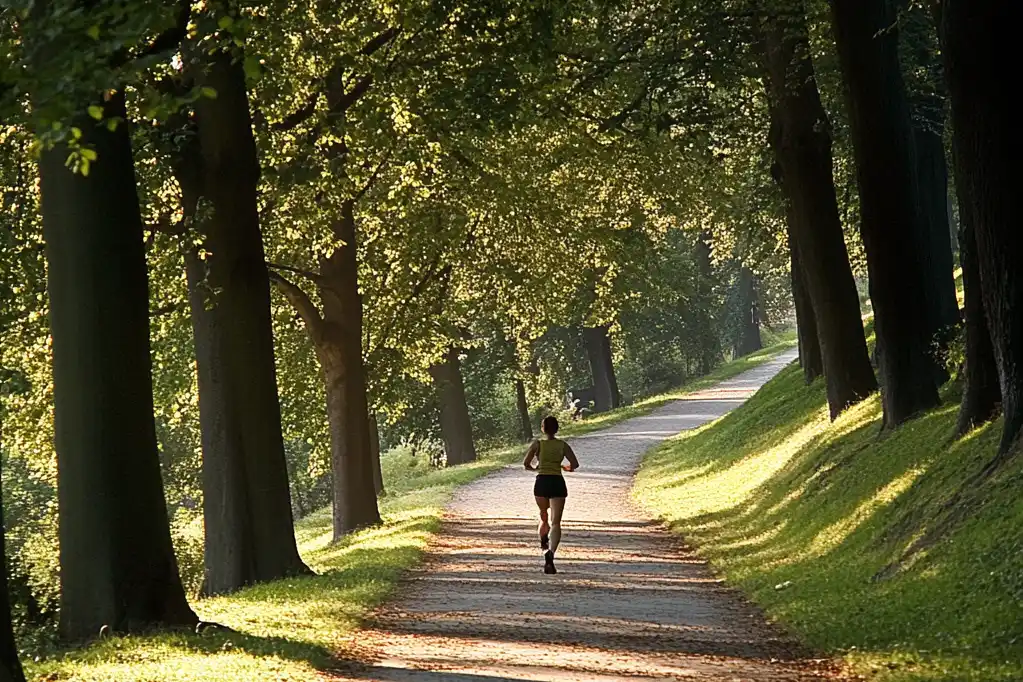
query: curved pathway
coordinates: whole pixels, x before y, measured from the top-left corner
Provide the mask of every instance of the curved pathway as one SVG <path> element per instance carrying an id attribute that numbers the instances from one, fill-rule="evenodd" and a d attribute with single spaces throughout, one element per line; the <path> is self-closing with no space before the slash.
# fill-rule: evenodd
<path id="1" fill-rule="evenodd" d="M 531 494 L 532 475 L 518 466 L 509 467 L 460 489 L 424 565 L 410 576 L 397 598 L 374 614 L 354 644 L 367 664 L 344 673 L 349 679 L 420 682 L 494 682 L 526 680 L 602 681 L 632 679 L 729 680 L 781 681 L 821 679 L 824 667 L 798 657 L 797 648 L 735 593 L 721 584 L 693 552 L 630 501 L 632 478 L 645 451 L 682 430 L 695 428 L 732 410 L 796 357 L 792 350 L 733 379 L 607 429 L 570 440 L 582 467 L 570 477 L 558 576 L 544 576 L 535 533 L 536 513 Z"/>

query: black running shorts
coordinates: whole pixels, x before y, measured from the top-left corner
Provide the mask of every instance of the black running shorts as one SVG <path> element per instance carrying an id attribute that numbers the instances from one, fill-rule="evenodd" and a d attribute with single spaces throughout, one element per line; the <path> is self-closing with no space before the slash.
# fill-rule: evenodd
<path id="1" fill-rule="evenodd" d="M 567 487 L 563 476 L 559 475 L 540 474 L 536 476 L 534 487 L 534 495 L 538 497 L 551 498 L 565 498 L 568 496 Z"/>

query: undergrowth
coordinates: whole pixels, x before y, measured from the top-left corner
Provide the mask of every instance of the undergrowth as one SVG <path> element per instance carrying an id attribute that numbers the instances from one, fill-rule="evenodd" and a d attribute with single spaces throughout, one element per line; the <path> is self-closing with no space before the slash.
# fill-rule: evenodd
<path id="1" fill-rule="evenodd" d="M 888 681 L 1023 680 L 1023 495 L 1023 456 L 978 484 L 974 479 L 997 450 L 1000 423 L 988 424 L 959 439 L 953 437 L 959 397 L 955 386 L 943 390 L 943 406 L 881 436 L 881 407 L 877 394 L 829 422 L 823 381 L 805 387 L 800 368 L 790 366 L 739 409 L 699 430 L 682 434 L 648 454 L 636 483 L 636 498 L 694 544 L 720 573 L 816 650 L 845 656 L 854 671 Z"/>

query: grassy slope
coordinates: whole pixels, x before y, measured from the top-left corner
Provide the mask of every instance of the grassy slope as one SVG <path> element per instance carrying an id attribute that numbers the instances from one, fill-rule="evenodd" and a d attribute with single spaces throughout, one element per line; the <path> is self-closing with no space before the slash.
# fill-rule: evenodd
<path id="1" fill-rule="evenodd" d="M 431 469 L 410 457 L 386 456 L 383 463 L 388 495 L 380 500 L 384 525 L 354 535 L 342 544 L 331 544 L 331 521 L 329 508 L 300 520 L 296 530 L 302 557 L 320 576 L 280 581 L 250 588 L 230 596 L 200 601 L 194 606 L 202 619 L 228 625 L 239 633 L 189 634 L 162 634 L 145 637 L 111 637 L 88 647 L 27 664 L 29 679 L 102 681 L 147 680 L 163 682 L 231 682 L 302 681 L 320 679 L 351 646 L 351 638 L 365 612 L 385 600 L 404 571 L 417 564 L 432 534 L 438 530 L 442 511 L 454 488 L 521 458 L 523 448 L 516 446 L 487 454 L 480 462 L 441 470 Z M 569 437 L 602 428 L 649 411 L 679 395 L 682 389 L 582 421 L 564 425 L 562 436 Z M 769 359 L 775 353 L 794 344 L 790 337 L 775 346 L 721 367 L 710 375 L 684 386 L 691 391 L 730 377 Z"/>
<path id="2" fill-rule="evenodd" d="M 637 482 L 636 497 L 691 540 L 722 574 L 819 651 L 844 654 L 856 671 L 885 680 L 1023 680 L 1023 495 L 1023 457 L 981 484 L 965 485 L 996 451 L 1000 423 L 989 424 L 958 440 L 952 438 L 959 397 L 952 388 L 945 390 L 943 406 L 879 438 L 881 408 L 876 394 L 829 424 L 823 382 L 805 387 L 799 367 L 789 367 L 740 409 L 708 426 L 676 438 L 649 454 Z M 925 536 L 924 551 L 906 553 L 908 546 Z"/>

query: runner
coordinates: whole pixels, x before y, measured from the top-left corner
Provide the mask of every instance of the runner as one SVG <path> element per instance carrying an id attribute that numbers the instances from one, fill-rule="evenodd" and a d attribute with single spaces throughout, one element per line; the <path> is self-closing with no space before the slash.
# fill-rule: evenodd
<path id="1" fill-rule="evenodd" d="M 531 444 L 522 463 L 526 469 L 538 471 L 534 485 L 534 495 L 540 514 L 539 536 L 545 559 L 544 574 L 557 574 L 554 562 L 554 557 L 561 540 L 561 521 L 567 496 L 567 488 L 562 471 L 572 472 L 579 468 L 579 463 L 570 446 L 555 437 L 560 425 L 555 417 L 549 416 L 542 421 L 541 428 L 546 437 Z M 562 464 L 566 458 L 570 464 Z"/>

